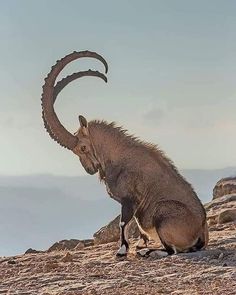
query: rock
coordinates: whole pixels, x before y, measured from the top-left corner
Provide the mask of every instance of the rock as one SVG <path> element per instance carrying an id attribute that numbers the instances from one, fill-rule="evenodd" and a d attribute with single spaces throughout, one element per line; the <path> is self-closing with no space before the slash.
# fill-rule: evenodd
<path id="1" fill-rule="evenodd" d="M 162 258 L 168 256 L 168 253 L 163 251 L 157 250 L 153 251 L 148 255 L 152 258 L 155 259 L 157 259 Z"/>
<path id="2" fill-rule="evenodd" d="M 223 258 L 224 254 L 222 253 L 221 252 L 218 258 L 220 260 Z"/>
<path id="3" fill-rule="evenodd" d="M 231 211 L 230 209 L 228 210 L 222 211 L 219 215 L 218 219 L 218 223 L 221 224 L 229 222 L 236 221 L 236 209 L 232 209 Z"/>
<path id="4" fill-rule="evenodd" d="M 78 243 L 74 249 L 77 250 L 81 250 L 85 248 L 85 245 L 82 241 Z"/>
<path id="5" fill-rule="evenodd" d="M 94 236 L 94 243 L 97 244 L 101 244 L 118 241 L 119 239 L 120 233 L 119 224 L 120 220 L 120 216 L 118 216 L 107 225 L 103 227 L 95 233 L 94 232 L 93 238 Z"/>
<path id="6" fill-rule="evenodd" d="M 235 202 L 236 205 L 236 194 L 228 194 L 230 195 L 225 195 L 216 199 L 215 199 L 208 203 L 204 205 L 204 206 L 206 210 L 207 211 L 208 211 L 212 208 L 219 207 L 224 204 L 230 203 L 231 202 Z"/>
<path id="7" fill-rule="evenodd" d="M 207 221 L 208 219 L 209 230 L 211 230 L 211 228 L 215 228 L 214 231 L 215 230 L 220 230 L 222 229 L 218 226 L 216 229 L 215 226 L 215 225 L 220 224 L 222 224 L 226 222 L 234 221 L 235 219 L 232 214 L 232 210 L 236 210 L 236 194 L 231 194 L 223 196 L 222 196 L 216 199 L 214 199 L 210 202 L 206 204 L 204 206 L 207 213 Z M 226 213 L 230 211 L 229 215 Z"/>
<path id="8" fill-rule="evenodd" d="M 223 178 L 217 182 L 213 190 L 213 199 L 216 199 L 225 195 L 236 193 L 236 177 L 226 177 L 228 178 Z"/>
<path id="9" fill-rule="evenodd" d="M 208 219 L 208 224 L 209 226 L 213 226 L 213 225 L 217 224 L 218 215 L 212 215 L 214 216 L 209 216 Z"/>
<path id="10" fill-rule="evenodd" d="M 139 256 L 144 257 L 149 256 L 150 250 L 149 248 L 145 248 L 138 250 L 137 253 Z"/>
<path id="11" fill-rule="evenodd" d="M 103 227 L 99 230 L 93 235 L 95 244 L 102 244 L 106 243 L 115 242 L 119 240 L 120 238 L 120 229 L 119 225 L 120 221 L 120 215 L 119 215 L 107 225 Z M 131 238 L 137 238 L 139 235 L 139 230 L 137 226 L 136 222 L 133 218 L 128 226 L 127 233 L 128 231 L 128 237 Z"/>
<path id="12" fill-rule="evenodd" d="M 80 240 L 75 239 L 72 239 L 68 240 L 63 240 L 55 243 L 46 251 L 50 252 L 53 251 L 66 250 L 70 250 L 75 249 L 78 245 L 78 248 L 82 249 L 82 248 L 86 247 L 91 246 L 95 243 L 94 242 L 92 239 Z"/>
<path id="13" fill-rule="evenodd" d="M 26 253 L 24 254 L 30 254 L 39 253 L 43 251 L 40 251 L 34 249 L 30 248 L 24 252 Z"/>
<path id="14" fill-rule="evenodd" d="M 86 247 L 93 246 L 94 244 L 94 239 L 84 239 L 86 240 L 81 240 L 81 241 L 84 245 Z"/>

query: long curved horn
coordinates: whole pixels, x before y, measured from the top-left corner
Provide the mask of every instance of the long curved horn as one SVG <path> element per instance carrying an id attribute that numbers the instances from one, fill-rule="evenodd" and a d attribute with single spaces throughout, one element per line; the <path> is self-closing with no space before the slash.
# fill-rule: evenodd
<path id="1" fill-rule="evenodd" d="M 106 82 L 107 82 L 107 77 L 103 74 L 98 71 L 94 71 L 90 69 L 87 71 L 82 71 L 74 73 L 73 74 L 66 77 L 59 81 L 54 88 L 53 99 L 53 103 L 55 103 L 55 101 L 59 93 L 71 82 L 79 78 L 86 76 L 91 76 L 98 77 L 102 79 Z"/>
<path id="2" fill-rule="evenodd" d="M 73 74 L 66 77 L 59 81 L 54 88 L 53 97 L 53 104 L 54 104 L 59 93 L 71 82 L 79 78 L 86 76 L 91 76 L 98 77 L 102 79 L 106 82 L 107 82 L 107 77 L 103 74 L 98 71 L 95 71 L 89 70 L 87 71 L 82 71 L 74 73 Z M 67 148 L 66 146 L 62 145 L 62 144 L 57 138 L 51 130 L 50 127 L 47 122 L 44 115 L 44 112 L 42 112 L 42 116 L 44 123 L 44 125 L 51 138 L 58 142 L 62 146 Z"/>
<path id="3" fill-rule="evenodd" d="M 54 104 L 57 94 L 71 81 L 75 79 L 79 78 L 83 76 L 97 76 L 101 78 L 102 73 L 96 74 L 92 71 L 87 71 L 82 75 L 78 73 L 74 75 L 69 76 L 68 80 L 62 79 L 62 80 L 56 90 L 57 93 L 55 97 L 54 92 L 54 87 L 55 81 L 57 77 L 64 67 L 70 62 L 79 58 L 86 57 L 90 57 L 95 58 L 99 60 L 104 64 L 106 73 L 108 71 L 108 67 L 106 62 L 103 57 L 94 52 L 86 51 L 79 52 L 74 52 L 66 56 L 57 62 L 52 68 L 49 74 L 45 79 L 45 83 L 43 87 L 42 102 L 42 114 L 46 129 L 51 137 L 56 141 L 62 146 L 71 150 L 77 145 L 77 137 L 68 132 L 60 122 L 54 110 Z M 65 81 L 69 81 L 66 84 Z M 58 89 L 60 89 L 58 93 Z"/>

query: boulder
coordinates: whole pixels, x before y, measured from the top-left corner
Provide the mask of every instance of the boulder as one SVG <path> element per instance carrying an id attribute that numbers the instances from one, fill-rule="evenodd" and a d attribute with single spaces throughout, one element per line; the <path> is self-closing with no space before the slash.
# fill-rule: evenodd
<path id="1" fill-rule="evenodd" d="M 30 254 L 41 253 L 42 251 L 37 250 L 30 248 L 24 252 L 26 253 L 24 254 Z"/>
<path id="2" fill-rule="evenodd" d="M 228 178 L 223 178 L 217 182 L 213 190 L 213 199 L 216 199 L 221 197 L 225 195 L 232 194 L 236 194 L 236 177 L 226 177 Z"/>
<path id="3" fill-rule="evenodd" d="M 102 244 L 119 241 L 120 237 L 120 229 L 119 225 L 120 221 L 120 215 L 119 215 L 107 225 L 103 227 L 99 230 L 93 235 L 95 244 Z M 129 239 L 130 238 L 137 238 L 139 235 L 139 230 L 137 226 L 136 221 L 132 219 L 129 224 L 127 230 Z"/>
<path id="4" fill-rule="evenodd" d="M 217 224 L 221 224 L 235 220 L 233 212 L 236 210 L 236 194 L 232 194 L 230 195 L 226 195 L 213 200 L 205 205 L 205 207 L 207 214 L 208 223 L 210 227 L 211 227 Z"/>
<path id="5" fill-rule="evenodd" d="M 209 209 L 219 208 L 223 206 L 232 206 L 230 205 L 235 204 L 236 206 L 236 194 L 228 194 L 230 195 L 225 195 L 216 199 L 214 199 L 210 202 L 204 205 L 206 211 L 211 210 Z"/>
<path id="6" fill-rule="evenodd" d="M 75 239 L 72 239 L 68 240 L 62 240 L 53 244 L 47 251 L 49 252 L 54 251 L 64 250 L 81 249 L 85 247 L 92 246 L 94 243 L 93 239 L 79 240 Z"/>
<path id="7" fill-rule="evenodd" d="M 221 224 L 227 223 L 230 222 L 236 222 L 236 209 L 227 209 L 229 210 L 225 210 L 220 213 L 218 217 L 218 223 Z"/>

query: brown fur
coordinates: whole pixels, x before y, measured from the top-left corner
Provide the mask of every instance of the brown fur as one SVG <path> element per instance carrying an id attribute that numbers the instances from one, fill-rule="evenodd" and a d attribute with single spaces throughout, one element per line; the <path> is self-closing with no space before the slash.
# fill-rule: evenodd
<path id="1" fill-rule="evenodd" d="M 208 240 L 208 234 L 205 211 L 199 199 L 191 186 L 179 173 L 174 165 L 157 146 L 141 141 L 135 137 L 127 135 L 126 131 L 112 123 L 109 124 L 103 121 L 90 121 L 87 126 L 83 121 L 82 126 L 76 134 L 77 135 L 79 144 L 74 151 L 79 157 L 82 163 L 87 172 L 93 174 L 99 171 L 101 179 L 105 184 L 110 196 L 122 204 L 123 200 L 129 198 L 132 202 L 134 209 L 134 214 L 139 225 L 141 232 L 145 233 L 149 238 L 160 239 L 166 249 L 171 249 L 175 252 L 185 252 L 194 249 L 196 243 L 200 244 L 199 248 L 206 247 Z M 87 154 L 81 153 L 80 147 L 86 144 Z"/>
<path id="2" fill-rule="evenodd" d="M 107 74 L 108 66 L 103 57 L 95 52 L 87 51 L 76 52 L 76 51 L 58 60 L 51 70 L 45 80 L 42 97 L 42 115 L 46 130 L 52 138 L 62 146 L 71 150 L 78 155 L 83 166 L 90 175 L 99 172 L 100 179 L 104 182 L 111 197 L 121 203 L 121 247 L 117 254 L 125 255 L 129 246 L 126 235 L 126 226 L 135 215 L 144 243 L 149 238 L 160 239 L 168 253 L 182 252 L 199 250 L 207 245 L 208 239 L 208 232 L 204 208 L 190 184 L 181 176 L 174 165 L 157 146 L 143 142 L 135 137 L 128 135 L 126 131 L 112 123 L 109 124 L 103 121 L 92 121 L 88 123 L 84 117 L 79 116 L 80 128 L 74 136 L 61 124 L 54 110 L 54 103 L 58 94 L 67 84 L 76 79 L 86 76 L 98 77 L 107 82 L 105 75 L 97 71 L 87 71 L 75 73 L 61 80 L 55 85 L 56 79 L 63 68 L 70 62 L 80 58 L 95 58 L 103 63 Z"/>

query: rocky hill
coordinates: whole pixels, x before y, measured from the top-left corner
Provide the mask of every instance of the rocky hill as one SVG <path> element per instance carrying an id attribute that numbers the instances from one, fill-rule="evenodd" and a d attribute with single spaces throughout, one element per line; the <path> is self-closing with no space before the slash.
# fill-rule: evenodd
<path id="1" fill-rule="evenodd" d="M 218 181 L 215 186 L 213 190 L 213 199 L 215 199 L 225 195 L 232 194 L 236 194 L 236 177 L 226 177 L 228 178 L 223 178 Z"/>
<path id="2" fill-rule="evenodd" d="M 236 193 L 226 191 L 228 195 L 219 195 L 205 206 L 207 212 L 210 231 L 210 240 L 208 249 L 199 252 L 174 255 L 161 258 L 155 256 L 149 257 L 140 257 L 135 254 L 135 245 L 137 233 L 134 224 L 130 226 L 131 250 L 127 258 L 117 259 L 115 255 L 118 245 L 118 217 L 108 225 L 95 234 L 94 240 L 66 240 L 56 243 L 46 251 L 38 251 L 29 249 L 26 254 L 17 256 L 0 258 L 0 294 L 61 295 L 95 295 L 146 294 L 150 295 L 167 294 L 216 294 L 223 295 L 236 294 Z"/>

